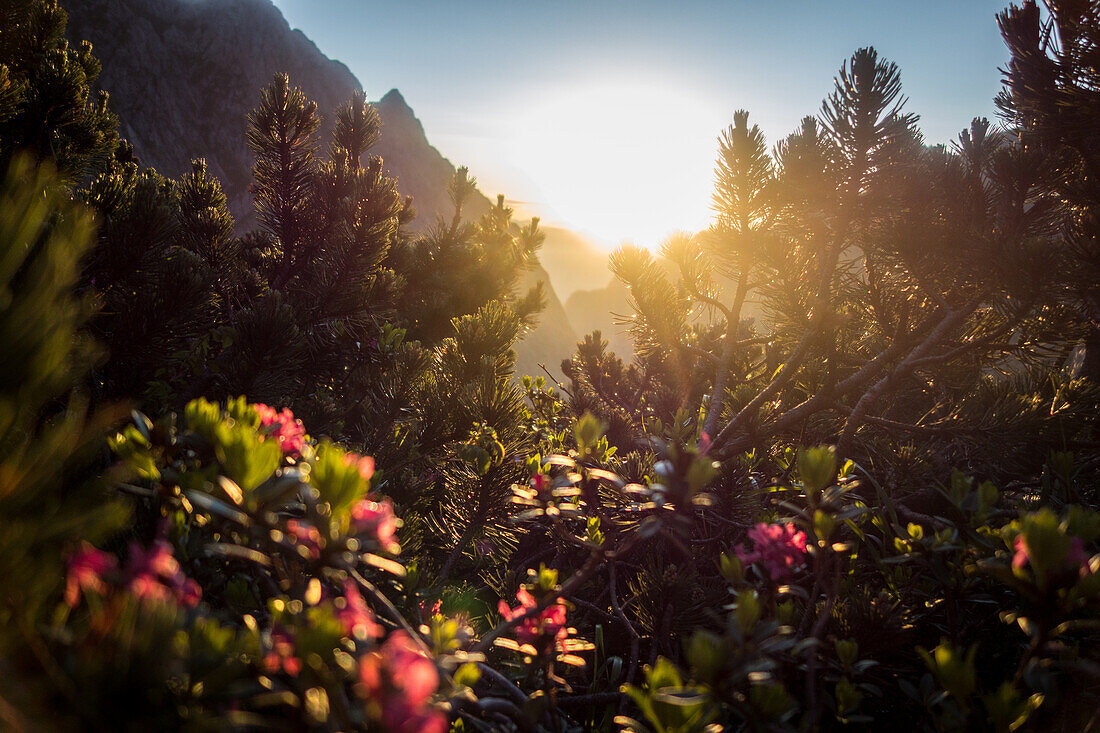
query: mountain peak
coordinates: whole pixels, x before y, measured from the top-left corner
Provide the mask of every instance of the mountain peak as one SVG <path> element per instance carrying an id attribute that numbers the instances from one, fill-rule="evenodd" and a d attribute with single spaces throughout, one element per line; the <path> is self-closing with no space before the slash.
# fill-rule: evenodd
<path id="1" fill-rule="evenodd" d="M 395 111 L 406 111 L 409 115 L 413 115 L 412 110 L 398 89 L 392 88 L 379 100 L 379 104 L 384 105 L 391 108 Z"/>
<path id="2" fill-rule="evenodd" d="M 301 30 L 294 30 L 271 0 L 61 0 L 68 10 L 70 39 L 91 41 L 105 66 L 99 81 L 110 94 L 111 105 L 140 160 L 173 177 L 188 172 L 192 158 L 205 157 L 211 174 L 220 179 L 241 233 L 257 225 L 250 187 L 254 158 L 246 142 L 248 116 L 275 73 L 286 73 L 318 107 L 322 121 L 319 140 L 327 140 L 332 131 L 335 110 L 362 87 L 347 66 L 326 56 Z M 424 231 L 440 219 L 450 220 L 455 210 L 446 189 L 456 168 L 428 141 L 423 126 L 399 90 L 391 89 L 375 105 L 383 124 L 380 141 L 371 151 L 384 161 L 384 170 L 397 179 L 399 193 L 412 197 L 419 217 L 410 224 L 413 232 Z M 523 371 L 535 372 L 538 360 L 550 363 L 571 353 L 576 340 L 561 305 L 549 287 L 550 308 L 539 331 L 531 334 L 519 352 Z M 474 220 L 491 209 L 490 201 L 480 194 L 467 203 L 463 213 Z M 527 274 L 551 283 L 542 269 Z"/>

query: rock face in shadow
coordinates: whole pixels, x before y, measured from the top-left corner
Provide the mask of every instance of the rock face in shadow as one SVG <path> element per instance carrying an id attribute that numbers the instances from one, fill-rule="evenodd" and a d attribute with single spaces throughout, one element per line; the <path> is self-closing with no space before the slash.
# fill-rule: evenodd
<path id="1" fill-rule="evenodd" d="M 517 361 L 516 370 L 517 375 L 546 376 L 543 365 L 558 382 L 562 379 L 560 366 L 562 361 L 569 358 L 574 352 L 578 337 L 562 303 L 550 288 L 550 278 L 540 264 L 524 275 L 520 280 L 519 288 L 522 292 L 542 281 L 547 289 L 547 306 L 540 314 L 537 327 L 516 346 Z"/>
<path id="2" fill-rule="evenodd" d="M 398 89 L 391 89 L 374 105 L 383 123 L 382 134 L 374 152 L 382 157 L 389 174 L 398 180 L 398 187 L 402 194 L 412 196 L 417 214 L 413 227 L 426 231 L 440 216 L 449 222 L 453 214 L 453 205 L 447 193 L 447 185 L 456 167 L 430 144 L 421 123 Z M 464 214 L 468 217 L 479 217 L 492 207 L 489 199 L 480 194 L 467 203 Z"/>
<path id="3" fill-rule="evenodd" d="M 278 73 L 286 73 L 317 104 L 323 118 L 323 140 L 332 131 L 332 111 L 361 86 L 345 65 L 325 57 L 302 32 L 291 30 L 279 10 L 267 0 L 70 0 L 62 3 L 69 15 L 69 38 L 90 41 L 104 68 L 99 83 L 111 94 L 110 104 L 121 120 L 121 130 L 143 162 L 174 178 L 189 169 L 191 158 L 206 157 L 210 170 L 222 180 L 234 215 L 246 230 L 253 221 L 249 188 L 253 158 L 244 141 L 248 114 L 258 103 L 260 90 Z"/>
<path id="4" fill-rule="evenodd" d="M 292 29 L 271 0 L 61 0 L 69 16 L 69 38 L 90 41 L 103 66 L 99 84 L 110 94 L 110 105 L 120 119 L 122 135 L 130 141 L 142 162 L 173 178 L 189 171 L 192 158 L 205 157 L 210 171 L 221 179 L 240 232 L 256 226 L 249 187 L 253 157 L 246 144 L 247 115 L 258 103 L 261 89 L 278 73 L 285 73 L 317 105 L 322 118 L 321 141 L 327 145 L 336 109 L 362 87 L 346 65 L 327 57 L 299 30 Z M 372 152 L 382 157 L 386 171 L 397 180 L 400 193 L 412 196 L 418 215 L 412 228 L 423 231 L 441 216 L 449 219 L 452 213 L 446 187 L 456 167 L 429 143 L 422 125 L 396 88 L 374 103 L 383 123 L 381 139 Z M 537 371 L 539 361 L 552 367 L 572 353 L 577 339 L 545 270 L 540 265 L 525 275 L 521 290 L 543 280 L 549 301 L 538 326 L 517 347 L 520 373 Z M 481 195 L 467 205 L 466 216 L 476 217 L 488 210 L 491 202 Z"/>

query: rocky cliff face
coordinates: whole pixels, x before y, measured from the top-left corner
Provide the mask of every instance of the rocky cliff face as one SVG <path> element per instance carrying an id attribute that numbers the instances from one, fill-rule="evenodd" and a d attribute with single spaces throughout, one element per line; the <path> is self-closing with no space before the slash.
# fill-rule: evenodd
<path id="1" fill-rule="evenodd" d="M 271 0 L 61 0 L 70 17 L 68 34 L 73 40 L 89 40 L 104 67 L 100 82 L 121 122 L 121 130 L 143 162 L 174 178 L 187 171 L 193 158 L 205 157 L 211 171 L 221 179 L 240 229 L 247 230 L 255 223 L 249 189 L 253 159 L 246 143 L 247 114 L 258 104 L 260 90 L 278 73 L 285 73 L 317 104 L 322 117 L 322 141 L 331 133 L 334 110 L 362 86 L 346 66 L 325 56 L 302 32 L 292 29 Z M 439 216 L 450 218 L 452 208 L 445 189 L 455 167 L 428 142 L 423 127 L 397 89 L 389 92 L 374 104 L 384 124 L 381 139 L 373 152 L 380 155 L 402 194 L 412 196 L 418 215 L 413 228 L 425 229 Z M 523 288 L 543 280 L 550 300 L 538 326 L 517 348 L 519 372 L 535 374 L 541 361 L 553 368 L 572 352 L 577 339 L 545 270 L 540 266 L 526 276 Z M 490 202 L 482 195 L 466 209 L 474 217 L 489 209 Z"/>
<path id="2" fill-rule="evenodd" d="M 274 73 L 285 72 L 318 104 L 327 121 L 323 133 L 331 131 L 331 111 L 359 88 L 359 83 L 344 65 L 326 58 L 304 34 L 290 29 L 279 11 L 267 0 L 72 0 L 62 3 L 69 15 L 69 36 L 91 42 L 104 67 L 99 83 L 110 93 L 112 109 L 120 116 L 121 130 L 143 162 L 172 177 L 188 171 L 191 158 L 204 157 L 225 186 L 234 216 L 246 226 L 251 218 L 250 184 L 252 157 L 245 143 L 246 118 Z"/>
<path id="3" fill-rule="evenodd" d="M 247 116 L 258 102 L 260 90 L 278 73 L 285 73 L 317 104 L 322 117 L 322 141 L 331 133 L 334 110 L 362 86 L 344 64 L 328 58 L 300 31 L 291 29 L 279 10 L 268 0 L 69 0 L 63 3 L 70 17 L 69 36 L 91 42 L 104 67 L 100 83 L 111 95 L 111 105 L 121 119 L 122 131 L 143 161 L 174 177 L 188 170 L 191 158 L 204 157 L 225 186 L 234 215 L 245 229 L 252 221 L 252 203 L 248 191 L 253 159 L 245 143 Z M 375 104 L 385 127 L 377 151 L 405 195 L 413 195 L 423 227 L 448 208 L 445 185 L 454 167 L 428 143 L 423 128 L 398 91 L 393 89 Z"/>
<path id="4" fill-rule="evenodd" d="M 613 279 L 608 264 L 608 252 L 572 230 L 554 226 L 545 226 L 546 241 L 540 253 L 540 260 L 554 282 L 557 294 L 564 302 L 576 291 L 604 288 Z"/>

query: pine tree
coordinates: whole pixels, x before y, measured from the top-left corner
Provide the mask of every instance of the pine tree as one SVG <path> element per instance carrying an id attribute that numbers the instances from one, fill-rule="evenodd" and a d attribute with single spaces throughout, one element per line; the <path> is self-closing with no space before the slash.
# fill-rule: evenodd
<path id="1" fill-rule="evenodd" d="M 1095 283 L 1100 282 L 1100 174 L 1100 137 L 1095 122 L 1100 111 L 1096 58 L 1100 44 L 1100 14 L 1094 2 L 1048 3 L 1045 18 L 1035 0 L 1025 0 L 1021 7 L 1012 6 L 997 17 L 1012 58 L 1004 72 L 1005 90 L 997 100 L 1005 117 L 1024 145 L 1040 150 L 1045 161 L 1043 187 L 1055 198 L 1058 209 L 1057 244 L 1049 250 L 1045 272 L 1062 265 L 1055 281 L 1070 316 L 1061 324 L 1062 330 L 1084 331 L 1085 355 L 1082 371 L 1094 381 L 1100 381 L 1100 304 Z"/>
<path id="2" fill-rule="evenodd" d="M 273 289 L 280 289 L 294 276 L 296 266 L 300 265 L 313 243 L 314 232 L 311 220 L 313 184 L 316 174 L 318 143 L 315 136 L 320 124 L 315 103 L 307 99 L 299 88 L 293 87 L 285 74 L 280 74 L 262 91 L 259 105 L 249 117 L 248 143 L 257 158 L 253 169 L 257 215 L 263 229 L 277 245 L 280 253 L 273 272 L 269 276 Z"/>
<path id="3" fill-rule="evenodd" d="M 1057 295 L 1062 261 L 1050 258 L 1051 236 L 1062 212 L 1046 184 L 1049 166 L 1036 145 L 977 119 L 951 149 L 925 147 L 903 97 L 898 68 L 864 48 L 844 64 L 818 118 L 808 118 L 770 153 L 760 132 L 740 111 L 719 141 L 712 228 L 699 234 L 673 236 L 661 249 L 673 271 L 646 252 L 625 247 L 612 256 L 613 271 L 630 289 L 635 315 L 627 321 L 642 365 L 658 358 L 664 368 L 647 370 L 642 395 L 630 404 L 657 404 L 659 395 L 672 396 L 673 414 L 699 415 L 695 430 L 722 457 L 799 436 L 802 441 L 835 442 L 858 455 L 881 455 L 895 438 L 921 439 L 941 468 L 953 460 L 951 439 L 966 430 L 994 430 L 1014 441 L 1022 435 L 1007 425 L 994 426 L 969 396 L 991 394 L 981 368 L 1012 366 L 1038 375 L 1069 355 L 1077 331 L 1057 332 L 1067 300 Z M 574 400 L 612 424 L 622 421 L 611 403 L 594 400 L 583 369 L 574 369 Z M 634 433 L 621 448 L 643 451 L 646 441 Z M 993 452 L 981 459 L 988 470 L 997 470 Z M 745 314 L 745 302 L 759 300 L 759 309 Z M 1047 405 L 1052 396 L 1039 390 L 1034 399 Z"/>
<path id="4" fill-rule="evenodd" d="M 131 162 L 115 164 L 111 170 L 94 178 L 81 196 L 96 212 L 101 223 L 98 238 L 85 269 L 84 286 L 96 292 L 101 308 L 89 325 L 109 350 L 110 358 L 97 373 L 97 390 L 103 398 L 141 398 L 150 409 L 173 406 L 176 394 L 203 368 L 203 362 L 218 346 L 218 329 L 225 327 L 224 306 L 233 297 L 234 281 L 240 277 L 239 250 L 231 238 L 232 222 L 219 184 L 208 177 L 203 162 L 196 162 L 193 171 L 178 183 Z"/>
<path id="5" fill-rule="evenodd" d="M 407 320 L 410 335 L 431 343 L 450 334 L 450 318 L 460 314 L 472 313 L 493 299 L 513 296 L 521 272 L 530 268 L 544 237 L 535 218 L 522 230 L 512 224 L 512 210 L 504 205 L 503 196 L 498 197 L 496 205 L 477 222 L 467 222 L 464 216 L 468 202 L 477 192 L 477 182 L 464 167 L 457 170 L 449 185 L 449 193 L 455 211 L 450 222 L 439 221 L 426 235 L 412 245 L 405 268 L 407 274 L 406 295 L 398 308 Z M 541 296 L 537 292 L 523 297 L 532 299 L 523 308 L 526 314 L 533 314 L 542 308 Z"/>
<path id="6" fill-rule="evenodd" d="M 108 163 L 118 143 L 116 120 L 107 107 L 107 94 L 92 91 L 101 67 L 87 42 L 73 48 L 64 38 L 66 15 L 54 0 L 13 0 L 0 6 L 0 168 L 6 169 L 17 151 L 25 150 L 41 161 L 49 161 L 67 181 L 78 181 Z"/>
<path id="7" fill-rule="evenodd" d="M 6 589 L 0 604 L 0 654 L 7 672 L 1 698 L 6 726 L 28 726 L 19 715 L 48 713 L 48 695 L 66 674 L 49 655 L 45 632 L 51 621 L 49 614 L 60 593 L 64 576 L 62 559 L 82 541 L 102 542 L 120 527 L 126 516 L 125 508 L 100 477 L 106 430 L 123 417 L 119 408 L 89 411 L 87 394 L 81 391 L 83 376 L 99 354 L 80 330 L 88 314 L 87 302 L 72 293 L 80 271 L 80 260 L 92 243 L 92 219 L 87 210 L 73 204 L 57 175 L 28 157 L 15 157 L 0 184 L 0 291 L 5 295 L 0 310 L 0 337 L 5 345 L 0 362 L 0 580 Z"/>

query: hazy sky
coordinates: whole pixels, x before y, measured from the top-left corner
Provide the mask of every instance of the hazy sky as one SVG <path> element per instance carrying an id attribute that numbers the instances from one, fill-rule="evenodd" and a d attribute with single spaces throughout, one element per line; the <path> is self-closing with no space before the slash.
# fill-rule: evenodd
<path id="1" fill-rule="evenodd" d="M 901 67 L 904 90 L 929 142 L 948 142 L 976 115 L 991 116 L 1005 54 L 994 17 L 1007 3 L 999 0 L 706 0 L 671 2 L 608 0 L 474 0 L 379 2 L 372 0 L 275 0 L 292 26 L 302 29 L 326 54 L 347 64 L 373 99 L 396 86 L 424 124 L 429 140 L 456 165 L 468 165 L 486 193 L 528 203 L 519 209 L 584 231 L 610 245 L 626 239 L 649 245 L 676 229 L 697 229 L 707 224 L 717 136 L 739 108 L 748 109 L 771 143 L 792 131 L 802 116 L 817 112 L 842 61 L 860 46 L 872 45 Z"/>

